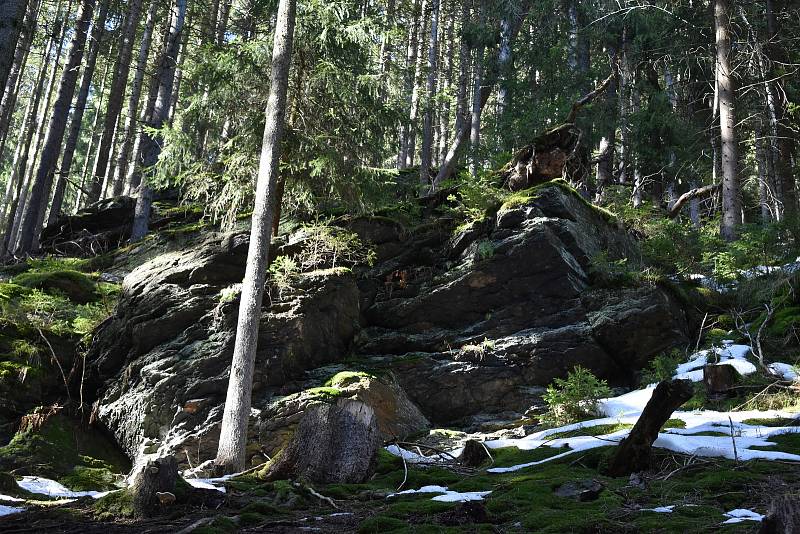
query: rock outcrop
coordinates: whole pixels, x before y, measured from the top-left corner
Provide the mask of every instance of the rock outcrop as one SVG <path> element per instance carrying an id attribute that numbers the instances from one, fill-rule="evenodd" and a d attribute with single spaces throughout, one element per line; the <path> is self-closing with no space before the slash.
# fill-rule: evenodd
<path id="1" fill-rule="evenodd" d="M 554 182 L 513 195 L 496 214 L 456 230 L 448 219 L 434 219 L 410 232 L 390 219 L 361 217 L 340 223 L 374 247 L 375 265 L 298 274 L 283 288 L 272 287 L 263 309 L 257 359 L 249 457 L 261 461 L 283 447 L 310 406 L 341 397 L 355 399 L 372 408 L 383 440 L 410 435 L 435 423 L 451 423 L 468 416 L 496 412 L 523 413 L 538 401 L 544 386 L 579 364 L 615 384 L 624 384 L 656 354 L 688 342 L 686 314 L 668 292 L 656 287 L 604 288 L 593 285 L 592 269 L 599 256 L 609 261 L 636 257 L 636 243 L 611 215 L 590 205 L 565 184 Z M 199 247 L 160 255 L 127 275 L 116 314 L 101 327 L 90 351 L 93 387 L 100 391 L 96 414 L 132 457 L 140 460 L 150 453 L 174 454 L 183 465 L 200 462 L 215 455 L 238 308 L 237 284 L 242 278 L 247 248 L 246 235 L 214 235 Z M 277 251 L 303 258 L 303 239 L 291 240 Z"/>

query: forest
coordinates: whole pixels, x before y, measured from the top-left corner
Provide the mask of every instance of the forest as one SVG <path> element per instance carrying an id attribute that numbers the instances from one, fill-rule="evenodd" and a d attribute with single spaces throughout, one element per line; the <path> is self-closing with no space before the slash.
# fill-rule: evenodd
<path id="1" fill-rule="evenodd" d="M 800 6 L 790 0 L 0 0 L 0 532 L 709 532 L 800 533 Z"/>

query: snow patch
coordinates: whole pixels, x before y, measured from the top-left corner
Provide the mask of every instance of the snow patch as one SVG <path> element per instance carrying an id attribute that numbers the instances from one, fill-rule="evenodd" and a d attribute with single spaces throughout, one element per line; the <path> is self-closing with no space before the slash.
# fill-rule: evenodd
<path id="1" fill-rule="evenodd" d="M 784 380 L 791 381 L 796 381 L 798 378 L 798 374 L 794 366 L 784 363 L 777 362 L 775 363 L 769 364 L 768 369 L 774 374 Z"/>
<path id="2" fill-rule="evenodd" d="M 730 518 L 722 523 L 724 524 L 730 524 L 739 523 L 745 521 L 763 521 L 764 515 L 745 509 L 736 509 L 725 513 L 724 516 Z"/>
<path id="3" fill-rule="evenodd" d="M 648 511 L 658 513 L 671 513 L 674 511 L 675 505 L 668 505 L 670 506 L 665 506 L 653 508 L 646 508 L 639 510 L 642 511 Z"/>
<path id="4" fill-rule="evenodd" d="M 18 498 L 1 494 L 0 495 L 0 501 L 17 502 L 23 502 L 26 500 L 24 499 Z"/>
<path id="5" fill-rule="evenodd" d="M 45 478 L 33 476 L 24 476 L 21 481 L 16 481 L 20 487 L 32 493 L 40 494 L 58 498 L 78 498 L 88 496 L 98 499 L 112 492 L 106 491 L 101 492 L 95 491 L 74 491 L 70 490 L 58 482 Z"/>
<path id="6" fill-rule="evenodd" d="M 26 509 L 22 508 L 0 505 L 0 516 L 5 516 L 26 511 L 24 510 Z"/>
<path id="7" fill-rule="evenodd" d="M 475 492 L 458 492 L 449 490 L 448 487 L 433 485 L 428 485 L 415 490 L 414 489 L 406 490 L 388 495 L 387 498 L 391 498 L 400 495 L 441 493 L 430 500 L 441 502 L 462 502 L 483 500 L 483 498 L 491 493 L 491 491 Z"/>

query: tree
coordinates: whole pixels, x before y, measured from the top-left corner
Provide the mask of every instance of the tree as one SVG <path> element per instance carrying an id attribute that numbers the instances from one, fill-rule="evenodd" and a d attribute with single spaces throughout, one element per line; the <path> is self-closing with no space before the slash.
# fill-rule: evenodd
<path id="1" fill-rule="evenodd" d="M 89 201 L 94 202 L 101 198 L 105 181 L 114 136 L 119 115 L 122 108 L 131 62 L 133 45 L 140 18 L 142 0 L 131 0 L 123 29 L 122 42 L 111 85 L 105 114 L 103 131 L 97 153 L 90 190 Z"/>
<path id="2" fill-rule="evenodd" d="M 274 202 L 284 125 L 289 74 L 292 52 L 296 5 L 295 0 L 280 0 L 274 39 L 270 92 L 269 96 L 256 191 L 256 203 L 252 218 L 251 234 L 245 276 L 243 281 L 236 337 L 216 464 L 226 471 L 236 471 L 244 468 L 248 421 L 250 413 L 253 375 L 258 332 L 271 236 Z"/>
<path id="3" fill-rule="evenodd" d="M 438 37 L 440 6 L 440 0 L 431 0 L 431 20 L 428 56 L 427 99 L 423 122 L 421 163 L 420 170 L 420 183 L 426 187 L 430 180 L 430 169 L 432 161 L 433 139 L 433 108 L 435 104 L 437 71 Z"/>
<path id="4" fill-rule="evenodd" d="M 11 69 L 22 24 L 28 4 L 28 0 L 4 0 L 0 6 L 0 91 L 2 91 L 6 86 Z"/>
<path id="5" fill-rule="evenodd" d="M 187 0 L 176 0 L 173 6 L 169 32 L 165 41 L 156 78 L 158 86 L 153 108 L 147 126 L 153 130 L 159 130 L 164 126 L 168 118 L 172 101 L 173 88 L 175 83 L 178 54 L 186 17 L 187 5 Z M 131 241 L 138 241 L 147 234 L 153 196 L 152 184 L 145 183 L 140 186 L 135 212 L 131 236 Z M 145 171 L 151 171 L 153 166 L 157 163 L 161 150 L 161 145 L 158 138 L 150 133 L 145 133 L 142 139 L 142 166 Z"/>
<path id="6" fill-rule="evenodd" d="M 75 30 L 68 54 L 67 62 L 64 67 L 60 84 L 41 154 L 38 168 L 31 189 L 28 200 L 29 209 L 26 210 L 22 222 L 19 249 L 20 253 L 29 253 L 33 247 L 37 228 L 43 219 L 46 210 L 56 165 L 67 124 L 71 102 L 74 94 L 79 72 L 79 67 L 82 61 L 88 30 L 91 23 L 96 0 L 83 0 L 78 11 Z"/>
<path id="7" fill-rule="evenodd" d="M 737 226 L 742 223 L 738 169 L 738 152 L 735 111 L 735 82 L 731 68 L 731 0 L 715 0 L 714 7 L 716 38 L 716 80 L 718 85 L 722 170 L 722 215 L 720 235 L 729 242 L 737 238 Z"/>

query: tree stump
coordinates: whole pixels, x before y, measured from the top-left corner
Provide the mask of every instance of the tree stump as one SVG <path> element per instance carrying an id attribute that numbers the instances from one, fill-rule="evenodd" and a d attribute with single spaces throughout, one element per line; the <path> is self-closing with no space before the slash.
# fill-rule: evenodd
<path id="1" fill-rule="evenodd" d="M 476 440 L 469 440 L 465 442 L 463 453 L 457 458 L 460 464 L 466 467 L 474 468 L 478 467 L 487 461 L 492 460 L 484 445 Z"/>
<path id="2" fill-rule="evenodd" d="M 761 525 L 760 534 L 791 534 L 800 532 L 800 496 L 793 494 L 784 494 L 772 500 L 766 516 Z"/>
<path id="3" fill-rule="evenodd" d="M 265 480 L 298 479 L 313 483 L 363 483 L 374 473 L 382 441 L 375 414 L 372 408 L 360 401 L 349 399 L 340 399 L 334 403 L 323 403 L 308 408 L 293 436 L 285 447 L 265 468 L 261 475 Z"/>
<path id="4" fill-rule="evenodd" d="M 645 407 L 642 414 L 628 436 L 621 442 L 608 470 L 609 476 L 627 476 L 632 473 L 645 470 L 649 465 L 652 447 L 661 428 L 675 410 L 692 397 L 693 393 L 693 386 L 691 381 L 685 380 L 667 380 L 658 384 L 653 393 L 652 397 Z"/>
<path id="5" fill-rule="evenodd" d="M 736 384 L 740 376 L 737 370 L 733 366 L 726 364 L 709 364 L 703 367 L 703 379 L 707 392 L 710 397 L 724 395 L 728 394 Z"/>
<path id="6" fill-rule="evenodd" d="M 175 498 L 174 492 L 178 476 L 178 469 L 177 462 L 173 456 L 169 456 L 150 461 L 135 475 L 129 491 L 132 495 L 132 504 L 134 515 L 138 518 L 146 518 L 157 514 L 165 507 L 174 502 Z"/>

